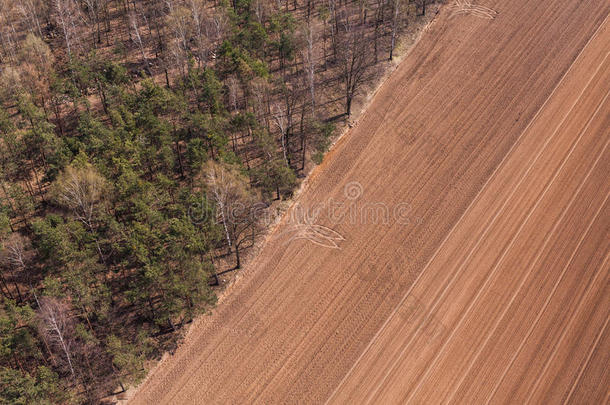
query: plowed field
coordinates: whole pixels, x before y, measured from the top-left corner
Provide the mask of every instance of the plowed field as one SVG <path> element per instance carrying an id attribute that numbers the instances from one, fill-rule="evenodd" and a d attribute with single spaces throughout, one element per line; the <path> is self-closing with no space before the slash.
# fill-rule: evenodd
<path id="1" fill-rule="evenodd" d="M 610 0 L 568 1 L 480 0 L 474 2 L 496 13 L 455 12 L 447 6 L 375 97 L 359 122 L 329 153 L 261 252 L 214 314 L 197 322 L 176 354 L 159 365 L 137 393 L 132 403 L 421 403 L 607 403 L 610 385 L 609 278 L 610 174 L 610 34 Z"/>

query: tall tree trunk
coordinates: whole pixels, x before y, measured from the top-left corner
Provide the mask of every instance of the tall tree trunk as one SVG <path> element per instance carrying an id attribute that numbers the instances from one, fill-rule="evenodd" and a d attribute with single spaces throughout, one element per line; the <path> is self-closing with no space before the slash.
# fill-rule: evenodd
<path id="1" fill-rule="evenodd" d="M 241 263 L 239 249 L 239 245 L 237 244 L 235 244 L 235 248 L 236 264 L 236 269 L 240 269 L 241 267 Z"/>

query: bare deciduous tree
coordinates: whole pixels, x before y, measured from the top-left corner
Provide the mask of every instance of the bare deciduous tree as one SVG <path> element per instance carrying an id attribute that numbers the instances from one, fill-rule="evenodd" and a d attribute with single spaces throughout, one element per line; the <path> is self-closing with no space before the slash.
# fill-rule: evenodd
<path id="1" fill-rule="evenodd" d="M 250 83 L 254 97 L 253 108 L 259 123 L 264 123 L 267 130 L 270 130 L 270 106 L 268 102 L 271 85 L 268 81 L 262 78 L 254 78 Z"/>
<path id="2" fill-rule="evenodd" d="M 346 114 L 350 116 L 353 99 L 365 79 L 365 74 L 369 66 L 367 47 L 368 45 L 365 40 L 363 30 L 350 18 L 349 14 L 346 14 L 344 24 L 344 31 L 342 35 L 342 42 L 339 48 L 339 58 L 342 68 L 342 79 L 344 86 L 346 101 Z"/>
<path id="3" fill-rule="evenodd" d="M 101 14 L 103 6 L 102 5 L 102 0 L 82 0 L 85 6 L 87 14 L 88 22 L 96 28 L 92 31 L 91 29 L 93 46 L 95 49 L 100 42 L 101 44 Z"/>
<path id="4" fill-rule="evenodd" d="M 392 4 L 393 8 L 392 28 L 389 60 L 393 60 L 393 55 L 395 47 L 399 21 L 400 4 L 399 0 L 393 0 Z"/>
<path id="5" fill-rule="evenodd" d="M 24 298 L 19 287 L 19 281 L 23 276 L 27 277 L 27 264 L 31 256 L 31 251 L 28 249 L 29 241 L 19 234 L 13 232 L 4 243 L 1 258 L 2 264 L 9 270 L 19 301 L 23 301 Z"/>
<path id="6" fill-rule="evenodd" d="M 55 19 L 61 30 L 63 35 L 67 53 L 69 58 L 70 58 L 75 47 L 78 43 L 78 28 L 81 24 L 82 17 L 78 5 L 74 0 L 53 0 L 53 5 L 55 13 Z"/>
<path id="7" fill-rule="evenodd" d="M 21 235 L 17 234 L 13 234 L 5 244 L 6 255 L 5 258 L 6 262 L 15 268 L 22 270 L 26 270 L 26 262 L 25 243 L 24 239 Z"/>
<path id="8" fill-rule="evenodd" d="M 141 33 L 140 26 L 138 20 L 138 14 L 134 12 L 129 14 L 129 21 L 130 27 L 133 31 L 133 35 L 132 38 L 133 42 L 137 45 L 140 51 L 142 58 L 145 63 L 146 69 L 148 74 L 151 74 L 150 63 L 147 57 Z"/>
<path id="9" fill-rule="evenodd" d="M 56 201 L 63 206 L 69 208 L 77 220 L 81 221 L 93 235 L 95 232 L 95 220 L 107 186 L 105 179 L 89 164 L 84 167 L 78 168 L 69 165 L 59 176 L 54 186 L 54 192 Z M 95 238 L 96 245 L 100 258 L 104 263 L 104 258 L 97 238 Z"/>
<path id="10" fill-rule="evenodd" d="M 200 67 L 206 63 L 208 58 L 208 51 L 209 44 L 208 37 L 205 32 L 206 28 L 205 11 L 205 3 L 201 0 L 187 0 L 187 5 L 191 15 L 193 29 L 193 33 L 197 49 L 195 53 L 199 66 Z"/>
<path id="11" fill-rule="evenodd" d="M 315 31 L 315 27 L 310 21 L 304 31 L 305 43 L 305 47 L 302 51 L 302 55 L 304 64 L 304 69 L 307 85 L 309 89 L 311 106 L 312 116 L 315 117 L 315 76 L 316 64 L 314 50 L 314 45 L 317 40 L 317 36 Z"/>
<path id="12" fill-rule="evenodd" d="M 220 165 L 212 161 L 209 161 L 205 168 L 205 181 L 211 196 L 217 207 L 217 214 L 221 221 L 224 230 L 229 252 L 232 250 L 232 240 L 229 233 L 228 214 L 228 208 L 232 186 L 231 181 L 231 177 L 226 169 Z"/>
<path id="13" fill-rule="evenodd" d="M 15 23 L 17 22 L 16 11 L 14 8 L 14 3 L 10 0 L 0 1 L 0 44 L 2 48 L 2 56 L 6 61 L 11 62 L 16 60 L 18 35 L 15 28 Z"/>
<path id="14" fill-rule="evenodd" d="M 274 121 L 277 127 L 280 132 L 280 136 L 283 154 L 284 160 L 287 166 L 289 165 L 288 157 L 287 144 L 287 140 L 290 124 L 288 121 L 286 112 L 282 108 L 279 103 L 275 103 L 271 109 Z"/>
<path id="15" fill-rule="evenodd" d="M 228 28 L 229 22 L 229 18 L 226 13 L 222 11 L 218 11 L 212 15 L 210 24 L 207 24 L 212 26 L 211 32 L 208 32 L 208 36 L 212 38 L 216 42 L 221 41 L 224 36 Z"/>
<path id="16" fill-rule="evenodd" d="M 234 249 L 236 260 L 236 269 L 241 267 L 240 250 L 245 240 L 253 239 L 260 231 L 260 220 L 259 209 L 261 200 L 259 194 L 250 187 L 247 179 L 234 168 L 225 166 L 210 160 L 203 169 L 205 182 L 211 199 L 215 202 L 217 215 L 223 227 L 229 252 Z"/>
<path id="17" fill-rule="evenodd" d="M 40 302 L 40 307 L 38 311 L 40 332 L 53 347 L 61 353 L 60 358 L 63 358 L 70 372 L 75 384 L 77 383 L 77 379 L 73 361 L 72 347 L 73 343 L 71 336 L 71 324 L 68 312 L 68 306 L 58 299 L 50 297 L 41 297 Z"/>
<path id="18" fill-rule="evenodd" d="M 15 3 L 17 8 L 24 18 L 25 21 L 27 21 L 30 32 L 40 37 L 43 37 L 43 32 L 41 26 L 40 20 L 42 15 L 47 12 L 47 2 L 39 0 L 22 0 Z"/>
<path id="19" fill-rule="evenodd" d="M 191 11 L 182 6 L 174 4 L 174 2 L 170 0 L 165 0 L 169 11 L 167 22 L 168 27 L 172 34 L 172 39 L 169 44 L 170 50 L 176 61 L 177 66 L 181 68 L 183 76 L 187 75 L 184 69 L 186 65 L 189 57 L 190 49 L 189 43 L 192 36 L 190 30 L 192 24 L 191 17 Z"/>
<path id="20" fill-rule="evenodd" d="M 0 99 L 5 99 L 15 98 L 23 89 L 21 73 L 18 69 L 11 66 L 7 66 L 0 70 Z"/>
<path id="21" fill-rule="evenodd" d="M 19 56 L 21 74 L 24 80 L 24 85 L 32 96 L 39 100 L 38 105 L 42 107 L 46 115 L 47 111 L 47 101 L 51 99 L 51 79 L 54 68 L 55 58 L 48 45 L 40 38 L 33 34 L 28 34 L 22 45 Z"/>
<path id="22" fill-rule="evenodd" d="M 93 225 L 94 216 L 104 193 L 106 186 L 105 180 L 93 167 L 89 166 L 82 168 L 76 168 L 73 166 L 68 166 L 64 172 L 59 177 L 56 184 L 57 190 L 57 199 L 63 205 L 71 209 L 77 219 L 81 221 L 91 229 Z"/>

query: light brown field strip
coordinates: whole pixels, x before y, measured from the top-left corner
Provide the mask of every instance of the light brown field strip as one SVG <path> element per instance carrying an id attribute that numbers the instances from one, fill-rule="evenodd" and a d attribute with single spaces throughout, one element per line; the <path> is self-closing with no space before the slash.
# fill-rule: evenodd
<path id="1" fill-rule="evenodd" d="M 344 238 L 337 249 L 328 249 L 304 240 L 287 242 L 280 237 L 290 226 L 290 211 L 256 260 L 214 314 L 197 322 L 176 354 L 161 364 L 143 385 L 132 402 L 137 404 L 240 403 L 379 403 L 502 402 L 510 398 L 538 400 L 562 398 L 577 402 L 588 388 L 596 391 L 585 396 L 599 399 L 607 394 L 594 381 L 608 382 L 603 362 L 607 349 L 608 302 L 603 302 L 607 280 L 609 164 L 608 150 L 610 61 L 609 0 L 549 1 L 542 5 L 526 0 L 476 2 L 499 13 L 492 19 L 443 13 L 383 86 L 356 127 L 330 152 L 295 203 L 308 214 L 322 206 L 314 223 L 334 230 Z M 348 186 L 360 190 L 355 198 L 345 191 Z"/>
<path id="2" fill-rule="evenodd" d="M 579 374 L 567 395 L 565 403 L 607 403 L 610 395 L 610 387 L 606 386 L 606 391 L 597 389 L 600 383 L 610 379 L 610 350 L 607 349 L 610 347 L 610 329 L 608 329 L 608 318 L 603 330 L 595 344 L 591 349 L 586 361 L 582 366 Z"/>
<path id="3" fill-rule="evenodd" d="M 519 341 L 520 326 L 529 324 L 522 318 L 508 329 L 511 339 L 501 343 L 485 331 L 494 324 L 497 331 L 499 325 L 493 318 L 535 313 L 536 304 L 531 302 L 521 309 L 508 310 L 507 305 L 520 304 L 528 296 L 515 298 L 524 286 L 533 289 L 535 294 L 529 298 L 546 298 L 535 278 L 549 275 L 543 271 L 559 270 L 563 267 L 548 267 L 538 261 L 552 236 L 568 235 L 577 238 L 582 235 L 573 228 L 558 233 L 559 222 L 554 223 L 555 234 L 544 231 L 544 222 L 553 218 L 553 211 L 565 218 L 570 218 L 562 201 L 571 196 L 570 204 L 583 201 L 590 203 L 592 197 L 607 198 L 608 187 L 605 175 L 610 171 L 609 156 L 602 157 L 608 141 L 607 130 L 610 126 L 608 94 L 610 79 L 610 41 L 604 26 L 598 38 L 590 44 L 595 53 L 604 57 L 593 69 L 588 85 L 578 92 L 571 82 L 591 70 L 591 65 L 582 63 L 566 77 L 566 85 L 539 116 L 538 124 L 533 125 L 523 142 L 506 164 L 506 173 L 501 172 L 488 187 L 490 198 L 481 197 L 480 208 L 472 207 L 472 224 L 485 224 L 485 212 L 492 214 L 497 223 L 496 234 L 485 227 L 486 244 L 479 238 L 472 238 L 473 229 L 459 233 L 446 243 L 455 248 L 432 264 L 411 293 L 420 298 L 428 310 L 425 321 L 417 318 L 407 322 L 399 317 L 387 325 L 380 339 L 356 368 L 361 370 L 360 377 L 350 376 L 334 399 L 338 402 L 366 399 L 376 402 L 439 402 L 451 399 L 465 400 L 465 393 L 455 394 L 459 385 L 485 392 L 490 386 L 481 383 L 504 362 L 494 357 L 510 354 L 510 343 Z M 507 245 L 503 241 L 520 222 L 526 207 L 534 202 L 537 206 L 542 201 L 524 198 L 527 194 L 538 195 L 546 173 L 554 169 L 549 159 L 562 160 L 571 142 L 570 152 L 580 153 L 571 159 L 572 164 L 563 168 L 564 177 L 570 177 L 572 182 L 554 177 L 557 184 L 555 195 L 551 195 L 539 211 L 540 221 L 532 222 L 531 231 L 519 229 L 524 235 L 521 245 L 511 243 L 515 263 L 506 260 L 507 249 L 500 257 L 506 264 L 493 267 L 498 280 L 486 284 L 488 289 L 485 293 L 474 280 L 492 266 L 483 260 L 499 256 L 494 250 Z M 509 168 L 523 168 L 524 158 L 529 153 L 533 155 L 530 185 L 527 181 L 499 189 L 493 186 L 518 178 Z M 479 309 L 471 310 L 470 323 L 460 318 L 462 336 L 450 320 L 459 316 L 460 301 L 472 308 L 473 298 L 466 293 L 470 290 L 478 291 Z M 437 290 L 450 274 L 456 296 L 448 295 L 446 286 L 442 293 L 446 304 L 444 308 L 431 298 L 440 294 L 420 286 L 428 283 Z M 571 194 L 569 186 L 582 188 L 585 184 L 580 182 L 595 175 L 592 164 L 601 160 L 604 164 L 593 178 L 598 182 L 588 185 L 588 195 Z M 430 337 L 425 333 L 429 320 L 440 322 L 446 335 Z M 468 266 L 464 261 L 460 268 L 468 277 L 461 282 L 451 268 L 460 262 L 460 254 L 467 254 Z M 543 130 L 553 127 L 555 112 L 572 105 L 565 114 L 556 130 Z M 538 154 L 528 143 L 530 139 L 548 139 Z M 518 288 L 511 285 L 511 278 L 525 271 L 527 275 Z M 463 235 L 468 235 L 468 242 L 475 241 L 474 248 L 464 250 Z M 481 357 L 480 344 L 490 344 L 494 348 Z M 478 354 L 470 363 L 459 355 L 469 354 L 468 349 Z M 585 134 L 589 137 L 588 149 L 578 148 Z M 505 201 L 497 211 L 488 208 L 495 201 Z M 566 250 L 558 249 L 547 253 L 551 259 L 557 260 L 557 253 Z M 577 99 L 570 103 L 563 90 L 576 95 Z M 536 245 L 535 238 L 547 237 L 542 247 Z M 485 398 L 467 398 L 469 403 L 478 403 Z M 420 383 L 409 386 L 409 375 Z M 607 228 L 595 236 L 607 238 Z M 507 294 L 513 296 L 507 304 L 501 299 Z M 466 379 L 466 373 L 472 370 L 476 378 Z M 417 375 L 418 365 L 429 374 Z M 503 198 L 503 191 L 513 197 L 514 201 Z M 608 215 L 605 211 L 601 222 L 607 222 Z M 598 251 L 605 252 L 608 247 L 605 243 Z M 591 208 L 599 212 L 603 203 Z M 453 346 L 447 346 L 446 340 L 452 338 Z M 351 391 L 349 396 L 341 396 L 343 391 Z M 469 219 L 465 218 L 462 226 L 467 227 Z M 481 359 L 481 364 L 473 365 L 477 358 Z M 482 257 L 478 263 L 474 252 Z M 478 373 L 487 367 L 487 374 Z M 374 378 L 378 373 L 382 376 L 381 380 Z M 584 57 L 591 60 L 589 51 Z M 575 218 L 584 218 L 580 212 Z M 599 267 L 590 266 L 591 272 Z M 400 392 L 410 393 L 401 397 Z M 585 176 L 583 169 L 590 170 Z M 437 351 L 440 346 L 443 356 Z M 597 159 L 592 158 L 597 151 Z"/>

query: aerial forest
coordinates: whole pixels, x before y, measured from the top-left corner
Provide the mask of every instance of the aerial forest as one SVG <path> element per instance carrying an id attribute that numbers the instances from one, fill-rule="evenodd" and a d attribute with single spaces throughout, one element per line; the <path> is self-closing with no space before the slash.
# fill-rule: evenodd
<path id="1" fill-rule="evenodd" d="M 222 282 L 219 273 L 238 272 L 245 257 L 269 226 L 269 211 L 290 197 L 310 169 L 321 162 L 334 137 L 351 121 L 362 101 L 398 53 L 402 36 L 429 12 L 429 0 L 0 0 L 0 404 L 101 403 L 141 381 L 152 363 L 176 347 L 185 328 L 197 316 L 213 309 Z"/>

